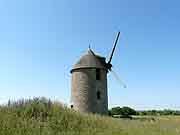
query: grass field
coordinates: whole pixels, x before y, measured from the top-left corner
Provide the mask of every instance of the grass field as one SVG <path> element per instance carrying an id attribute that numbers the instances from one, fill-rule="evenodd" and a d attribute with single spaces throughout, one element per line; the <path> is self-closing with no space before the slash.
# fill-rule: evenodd
<path id="1" fill-rule="evenodd" d="M 141 117 L 136 117 L 135 119 L 131 120 L 114 118 L 102 116 L 86 114 L 80 114 L 66 108 L 62 107 L 62 105 L 56 102 L 51 104 L 48 100 L 40 99 L 35 100 L 23 102 L 13 103 L 13 105 L 5 106 L 0 106 L 0 135 L 180 135 L 180 117 L 176 116 L 159 116 L 155 117 L 151 116 Z"/>

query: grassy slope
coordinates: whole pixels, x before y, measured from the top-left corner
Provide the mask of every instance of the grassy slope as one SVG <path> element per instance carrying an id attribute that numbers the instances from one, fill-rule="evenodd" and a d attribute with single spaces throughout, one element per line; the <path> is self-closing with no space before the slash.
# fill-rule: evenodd
<path id="1" fill-rule="evenodd" d="M 180 117 L 159 117 L 154 120 L 131 120 L 113 119 L 109 117 L 105 117 L 94 115 L 83 115 L 76 112 L 72 112 L 71 110 L 61 107 L 58 103 L 53 103 L 49 104 L 47 101 L 38 99 L 38 100 L 31 101 L 27 103 L 11 105 L 10 107 L 0 107 L 0 135 L 59 135 L 176 135 L 180 134 Z"/>

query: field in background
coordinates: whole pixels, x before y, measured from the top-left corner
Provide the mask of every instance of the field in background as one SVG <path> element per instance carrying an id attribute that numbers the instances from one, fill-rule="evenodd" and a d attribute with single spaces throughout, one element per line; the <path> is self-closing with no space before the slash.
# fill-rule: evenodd
<path id="1" fill-rule="evenodd" d="M 81 114 L 68 109 L 61 104 L 57 102 L 52 102 L 49 100 L 43 98 L 39 99 L 38 98 L 31 100 L 23 100 L 16 102 L 11 103 L 9 102 L 7 106 L 0 106 L 0 135 L 180 135 L 180 116 L 135 116 L 133 120 L 125 119 L 113 118 L 106 116 L 104 116 Z"/>

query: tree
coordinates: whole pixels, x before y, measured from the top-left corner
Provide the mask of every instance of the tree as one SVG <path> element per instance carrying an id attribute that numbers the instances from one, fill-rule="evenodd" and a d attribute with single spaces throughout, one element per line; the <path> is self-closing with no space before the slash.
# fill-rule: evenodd
<path id="1" fill-rule="evenodd" d="M 119 115 L 123 116 L 127 117 L 125 116 L 135 115 L 138 113 L 133 109 L 129 107 L 125 107 L 127 106 L 121 108 L 119 107 L 115 107 L 110 110 L 109 109 L 109 113 L 111 116 L 115 115 Z"/>
<path id="2" fill-rule="evenodd" d="M 129 107 L 125 107 L 127 106 L 121 108 L 121 115 L 126 115 L 124 116 L 132 115 L 136 115 L 136 111 L 133 109 Z"/>
<path id="3" fill-rule="evenodd" d="M 121 113 L 121 108 L 119 107 L 115 107 L 111 109 L 110 112 L 111 115 L 120 115 Z"/>

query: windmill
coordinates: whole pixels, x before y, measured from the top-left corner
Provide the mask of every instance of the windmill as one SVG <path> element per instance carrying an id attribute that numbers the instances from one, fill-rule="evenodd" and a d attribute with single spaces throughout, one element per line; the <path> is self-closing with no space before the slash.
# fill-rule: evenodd
<path id="1" fill-rule="evenodd" d="M 88 113 L 92 113 L 107 114 L 108 112 L 108 102 L 107 81 L 107 72 L 111 72 L 115 75 L 116 79 L 120 81 L 119 77 L 115 73 L 112 69 L 112 63 L 111 65 L 112 58 L 120 35 L 119 31 L 115 41 L 109 60 L 108 59 L 107 63 L 105 57 L 102 57 L 93 52 L 90 47 L 88 50 L 79 60 L 73 67 L 70 72 L 72 73 L 71 88 L 71 108 L 72 108 L 78 111 Z M 121 82 L 124 86 L 125 87 L 124 83 L 121 80 Z"/>

